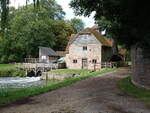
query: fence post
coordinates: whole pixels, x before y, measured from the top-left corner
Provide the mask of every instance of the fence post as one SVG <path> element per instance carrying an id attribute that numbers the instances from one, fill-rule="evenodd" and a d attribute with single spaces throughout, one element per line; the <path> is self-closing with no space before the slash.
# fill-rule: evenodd
<path id="1" fill-rule="evenodd" d="M 112 68 L 112 65 L 110 61 L 110 68 Z"/>

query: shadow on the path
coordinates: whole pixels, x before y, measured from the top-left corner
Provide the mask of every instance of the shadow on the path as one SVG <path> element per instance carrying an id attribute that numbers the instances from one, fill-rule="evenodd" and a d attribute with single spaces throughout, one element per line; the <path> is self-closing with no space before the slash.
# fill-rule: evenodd
<path id="1" fill-rule="evenodd" d="M 28 98 L 18 99 L 10 102 L 4 103 L 0 103 L 0 109 L 12 106 L 16 106 L 26 104 L 35 104 L 39 102 L 35 101 L 33 101 L 35 100 L 30 98 L 30 97 L 26 97 Z"/>

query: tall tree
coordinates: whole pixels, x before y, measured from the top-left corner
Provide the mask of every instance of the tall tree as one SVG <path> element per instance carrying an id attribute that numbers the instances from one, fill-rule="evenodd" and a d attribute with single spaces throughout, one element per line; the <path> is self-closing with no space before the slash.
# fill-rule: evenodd
<path id="1" fill-rule="evenodd" d="M 57 3 L 53 2 L 55 0 L 46 0 L 46 7 L 45 5 L 41 3 L 40 8 L 40 10 L 36 10 L 32 4 L 15 9 L 11 7 L 9 13 L 8 17 L 9 21 L 8 20 L 9 27 L 7 28 L 8 30 L 5 36 L 7 38 L 1 38 L 0 41 L 0 63 L 5 63 L 17 61 L 21 61 L 26 57 L 30 56 L 34 57 L 38 57 L 38 48 L 39 46 L 50 47 L 54 49 L 55 50 L 64 50 L 66 46 L 69 37 L 73 32 L 74 34 L 74 29 L 70 23 L 71 22 L 65 21 L 63 20 L 64 16 L 64 14 L 62 14 L 63 10 L 62 9 Z M 51 4 L 52 7 L 47 8 L 47 4 Z M 57 18 L 55 17 L 59 17 L 59 19 Z"/>
<path id="2" fill-rule="evenodd" d="M 0 9 L 1 23 L 1 30 L 0 28 L 1 32 L 2 34 L 6 29 L 7 24 L 8 20 L 9 6 L 9 0 L 1 0 L 0 3 Z"/>
<path id="3" fill-rule="evenodd" d="M 147 2 L 132 0 L 108 0 L 71 0 L 70 6 L 71 5 L 77 15 L 82 15 L 88 16 L 93 12 L 95 12 L 95 19 L 101 19 L 102 15 L 103 16 L 109 21 L 112 23 L 113 23 L 109 32 L 117 37 L 119 37 L 119 41 L 128 47 L 129 47 L 138 43 L 143 44 L 142 46 L 146 45 L 142 43 L 147 43 L 145 44 L 150 45 L 149 41 L 146 40 L 150 39 L 146 36 L 149 34 L 148 30 L 149 32 L 150 23 L 149 21 L 150 17 L 148 16 L 150 11 L 149 10 L 149 6 Z M 144 40 L 140 37 L 143 37 L 144 35 Z"/>
<path id="4" fill-rule="evenodd" d="M 94 10 L 96 12 L 95 17 L 95 19 L 99 19 L 103 16 L 109 21 L 112 23 L 111 30 L 110 28 L 110 33 L 112 34 L 118 39 L 119 43 L 123 43 L 126 47 L 131 48 L 132 46 L 132 54 L 133 72 L 134 76 L 133 77 L 133 81 L 137 84 L 141 86 L 142 85 L 150 88 L 150 76 L 148 72 L 150 71 L 150 67 L 148 63 L 146 62 L 150 62 L 150 34 L 149 30 L 150 28 L 150 16 L 148 16 L 150 13 L 149 3 L 148 1 L 144 1 L 138 0 L 140 1 L 134 0 L 71 0 L 71 7 L 75 10 L 76 14 L 82 15 L 80 14 L 82 14 L 86 16 L 91 14 Z"/>
<path id="5" fill-rule="evenodd" d="M 55 35 L 55 44 L 53 48 L 55 50 L 59 50 L 64 51 L 67 45 L 69 38 L 71 35 L 71 34 L 75 33 L 74 27 L 71 27 L 73 26 L 69 23 L 71 22 L 60 21 L 56 20 L 53 24 L 53 29 L 52 27 L 53 32 Z"/>
<path id="6" fill-rule="evenodd" d="M 70 22 L 75 29 L 77 33 L 84 29 L 85 25 L 83 21 L 81 19 L 77 18 L 74 18 L 70 20 Z"/>
<path id="7" fill-rule="evenodd" d="M 47 10 L 48 12 L 49 17 L 54 19 L 57 20 L 63 20 L 64 19 L 65 13 L 60 5 L 59 6 L 55 0 L 41 0 L 40 3 L 40 7 L 41 7 Z"/>
<path id="8" fill-rule="evenodd" d="M 99 30 L 101 31 L 105 31 L 105 36 L 109 38 L 113 38 L 113 53 L 114 55 L 118 55 L 118 40 L 119 36 L 117 36 L 117 31 L 112 33 L 112 29 L 113 31 L 112 27 L 118 24 L 115 22 L 112 23 L 112 22 L 108 20 L 103 16 L 100 17 L 100 18 L 96 20 L 96 22 L 99 26 Z"/>
<path id="9" fill-rule="evenodd" d="M 1 22 L 1 29 L 0 29 L 2 34 L 3 32 L 4 34 L 5 30 L 7 30 L 8 16 L 9 10 L 10 0 L 0 0 L 0 8 Z M 39 6 L 39 4 L 40 0 L 33 0 L 34 7 Z M 26 5 L 29 1 L 30 0 L 26 0 Z"/>

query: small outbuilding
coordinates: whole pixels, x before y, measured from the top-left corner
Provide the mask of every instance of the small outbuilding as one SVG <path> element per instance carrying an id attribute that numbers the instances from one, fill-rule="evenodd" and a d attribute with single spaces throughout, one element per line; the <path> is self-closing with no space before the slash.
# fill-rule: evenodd
<path id="1" fill-rule="evenodd" d="M 43 63 L 50 63 L 55 62 L 58 58 L 59 60 L 59 56 L 53 49 L 46 47 L 39 47 L 39 61 Z"/>

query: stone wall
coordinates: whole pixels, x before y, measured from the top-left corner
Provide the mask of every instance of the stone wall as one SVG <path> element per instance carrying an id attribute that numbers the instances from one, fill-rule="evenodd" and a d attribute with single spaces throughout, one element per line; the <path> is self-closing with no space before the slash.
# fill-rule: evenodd
<path id="1" fill-rule="evenodd" d="M 57 72 L 43 72 L 42 75 L 41 79 L 44 80 L 51 80 L 62 81 L 66 79 L 72 77 L 76 77 L 81 75 L 71 73 Z"/>
<path id="2" fill-rule="evenodd" d="M 147 88 L 145 89 L 150 89 L 150 57 L 149 59 L 144 57 L 145 55 L 146 57 L 148 53 L 149 55 L 150 53 L 143 52 L 143 50 L 141 48 L 137 47 L 132 47 L 131 53 L 132 65 L 133 74 L 132 79 L 133 84 L 137 86 Z"/>

